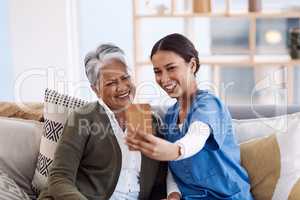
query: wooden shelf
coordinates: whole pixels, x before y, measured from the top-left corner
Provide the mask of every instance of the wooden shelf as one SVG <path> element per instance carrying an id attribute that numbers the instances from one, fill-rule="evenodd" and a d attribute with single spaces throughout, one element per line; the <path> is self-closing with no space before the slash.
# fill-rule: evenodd
<path id="1" fill-rule="evenodd" d="M 253 17 L 260 18 L 299 18 L 300 16 L 300 12 L 273 12 L 275 13 L 270 12 L 266 12 L 264 13 L 252 13 L 254 14 L 250 13 L 249 15 Z"/>
<path id="2" fill-rule="evenodd" d="M 142 13 L 138 11 L 138 4 L 139 0 L 133 0 L 133 30 L 134 46 L 133 50 L 135 70 L 144 70 L 144 67 L 148 67 L 152 65 L 150 61 L 140 61 L 139 59 L 142 49 L 140 44 L 141 38 L 141 25 L 144 19 L 179 19 L 183 20 L 183 31 L 185 34 L 189 34 L 193 37 L 196 37 L 192 31 L 191 25 L 193 25 L 192 20 L 195 18 L 203 18 L 216 19 L 214 18 L 246 19 L 249 25 L 248 38 L 248 50 L 244 52 L 236 51 L 229 49 L 235 52 L 245 53 L 242 55 L 217 55 L 199 56 L 200 64 L 207 65 L 214 67 L 213 70 L 212 79 L 214 83 L 219 84 L 220 82 L 220 69 L 223 67 L 253 67 L 257 69 L 264 66 L 283 66 L 287 67 L 288 75 L 287 87 L 289 92 L 288 95 L 288 102 L 292 104 L 294 93 L 294 77 L 293 72 L 294 66 L 300 66 L 300 59 L 292 60 L 289 55 L 276 55 L 275 52 L 270 52 L 271 55 L 257 55 L 258 49 L 256 44 L 257 38 L 256 39 L 257 27 L 257 20 L 262 19 L 286 19 L 293 18 L 300 19 L 300 11 L 296 10 L 267 11 L 257 12 L 249 12 L 245 11 L 237 12 L 230 12 L 230 6 L 231 2 L 229 0 L 225 0 L 225 9 L 223 12 L 197 13 L 184 13 L 176 10 L 175 0 L 171 0 L 170 5 L 169 12 L 161 13 Z"/>
<path id="3" fill-rule="evenodd" d="M 289 66 L 300 65 L 300 59 L 294 60 L 291 59 L 289 55 L 256 55 L 252 61 L 249 55 L 212 55 L 208 56 L 199 56 L 200 64 L 207 65 L 218 65 L 224 67 L 250 67 L 254 65 L 280 65 Z M 149 62 L 145 61 L 146 62 L 137 62 L 136 65 L 139 66 L 143 66 L 152 65 L 150 61 Z"/>
<path id="4" fill-rule="evenodd" d="M 300 64 L 300 60 L 298 58 L 297 60 L 291 59 L 289 55 L 256 55 L 254 58 L 254 64 L 259 65 L 284 65 L 291 66 L 295 65 Z"/>
<path id="5" fill-rule="evenodd" d="M 212 55 L 210 56 L 200 56 L 199 58 L 200 64 L 215 65 L 236 65 L 244 66 L 249 65 L 250 61 L 250 57 L 247 55 Z"/>
<path id="6" fill-rule="evenodd" d="M 211 17 L 215 18 L 230 17 L 236 18 L 240 17 L 247 18 L 299 18 L 300 16 L 300 12 L 258 12 L 254 13 L 203 13 L 199 14 L 191 13 L 186 13 L 166 14 L 140 14 L 136 15 L 136 18 L 190 18 L 203 17 L 207 17 L 211 18 Z"/>

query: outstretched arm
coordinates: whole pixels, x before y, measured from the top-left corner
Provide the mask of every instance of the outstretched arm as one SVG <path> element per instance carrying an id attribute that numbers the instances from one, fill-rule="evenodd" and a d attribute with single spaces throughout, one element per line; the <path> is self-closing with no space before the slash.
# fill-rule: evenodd
<path id="1" fill-rule="evenodd" d="M 204 146 L 210 134 L 210 130 L 209 126 L 204 123 L 198 121 L 192 123 L 189 128 L 188 131 L 184 137 L 174 143 L 169 142 L 165 140 L 150 134 L 145 134 L 140 132 L 136 133 L 139 134 L 140 138 L 136 139 L 132 137 L 126 137 L 126 141 L 129 146 L 134 149 L 140 151 L 147 156 L 155 160 L 168 161 L 184 159 L 192 156 L 201 150 Z"/>

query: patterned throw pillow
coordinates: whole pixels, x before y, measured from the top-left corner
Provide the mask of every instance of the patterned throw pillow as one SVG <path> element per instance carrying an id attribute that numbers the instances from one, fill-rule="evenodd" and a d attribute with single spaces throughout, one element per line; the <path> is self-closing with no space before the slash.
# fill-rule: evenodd
<path id="1" fill-rule="evenodd" d="M 266 137 L 255 139 L 241 144 L 241 157 L 242 165 L 247 169 L 251 182 L 251 192 L 256 200 L 264 200 L 268 199 L 277 200 L 300 200 L 300 148 L 299 144 L 300 138 L 300 112 L 289 117 L 289 119 L 286 130 L 277 132 Z"/>
<path id="2" fill-rule="evenodd" d="M 54 154 L 59 140 L 62 134 L 64 126 L 68 116 L 73 110 L 86 104 L 87 102 L 83 100 L 73 97 L 66 95 L 61 94 L 54 90 L 46 89 L 45 93 L 44 106 L 44 117 L 45 121 L 44 126 L 44 132 L 41 140 L 40 147 L 37 164 L 35 172 L 33 179 L 32 184 L 33 189 L 38 193 L 46 186 L 47 182 L 47 178 L 49 175 L 49 171 L 51 167 L 53 160 Z"/>
<path id="3" fill-rule="evenodd" d="M 3 200 L 30 200 L 30 199 L 26 193 L 10 178 L 9 179 L 8 175 L 1 171 L 0 172 L 0 199 Z"/>

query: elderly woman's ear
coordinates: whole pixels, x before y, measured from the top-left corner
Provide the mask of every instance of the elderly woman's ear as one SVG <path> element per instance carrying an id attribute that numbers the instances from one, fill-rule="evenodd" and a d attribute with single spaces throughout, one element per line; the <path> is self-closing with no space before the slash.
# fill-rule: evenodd
<path id="1" fill-rule="evenodd" d="M 90 85 L 90 86 L 95 93 L 97 95 L 98 95 L 98 91 L 99 92 L 96 86 L 94 85 Z"/>

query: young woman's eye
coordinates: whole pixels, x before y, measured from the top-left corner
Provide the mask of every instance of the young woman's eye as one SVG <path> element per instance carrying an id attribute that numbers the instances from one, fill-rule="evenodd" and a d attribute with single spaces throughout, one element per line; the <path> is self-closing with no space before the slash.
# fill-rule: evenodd
<path id="1" fill-rule="evenodd" d="M 171 71 L 175 69 L 177 67 L 173 66 L 171 66 L 166 69 L 169 71 Z"/>
<path id="2" fill-rule="evenodd" d="M 154 74 L 160 74 L 161 72 L 162 71 L 154 70 Z"/>

